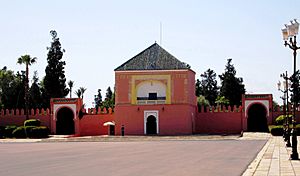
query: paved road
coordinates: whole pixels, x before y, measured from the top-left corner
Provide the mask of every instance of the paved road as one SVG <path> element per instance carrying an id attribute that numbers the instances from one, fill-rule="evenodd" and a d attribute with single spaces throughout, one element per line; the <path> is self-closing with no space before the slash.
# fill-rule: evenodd
<path id="1" fill-rule="evenodd" d="M 214 175 L 230 176 L 241 175 L 246 168 L 266 142 L 266 140 L 204 140 L 200 141 L 154 141 L 132 142 L 71 142 L 49 143 L 6 143 L 0 144 L 0 175 L 19 176 L 82 176 L 90 176 L 94 175 L 101 176 L 121 175 L 132 176 L 155 176 L 159 175 L 170 176 L 197 175 L 216 176 Z"/>

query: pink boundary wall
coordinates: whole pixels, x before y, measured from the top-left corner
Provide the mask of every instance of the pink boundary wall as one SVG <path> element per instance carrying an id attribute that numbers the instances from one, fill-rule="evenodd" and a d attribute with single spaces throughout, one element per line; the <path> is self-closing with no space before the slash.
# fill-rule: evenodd
<path id="1" fill-rule="evenodd" d="M 109 128 L 108 126 L 104 126 L 102 125 L 106 122 L 110 122 L 114 121 L 114 115 L 111 108 L 107 109 L 109 110 L 104 109 L 101 112 L 99 108 L 98 111 L 99 112 L 101 113 L 96 114 L 96 109 L 92 108 L 93 109 L 88 109 L 88 113 L 83 116 L 80 121 L 79 126 L 80 126 L 79 130 L 79 134 L 80 136 L 84 136 L 91 135 L 91 136 L 98 135 L 105 135 L 109 134 L 108 132 Z"/>
<path id="2" fill-rule="evenodd" d="M 230 107 L 207 107 L 204 111 L 204 107 L 200 107 L 200 112 L 196 112 L 194 123 L 194 134 L 230 134 L 239 133 L 247 130 L 247 120 L 244 114 L 242 106 L 238 108 L 234 107 L 232 110 Z M 107 110 L 105 109 L 97 114 L 95 109 L 88 109 L 88 111 L 79 121 L 79 130 L 74 134 L 79 136 L 96 135 L 108 135 L 108 127 L 104 126 L 103 127 L 103 123 L 110 121 L 115 121 L 115 115 L 112 111 L 112 109 Z M 2 108 L 0 116 L 0 126 L 13 125 L 22 126 L 26 118 L 23 109 L 19 110 L 3 110 Z M 45 110 L 31 109 L 29 117 L 31 119 L 39 119 L 42 123 L 41 125 L 49 127 L 51 130 L 51 125 L 50 121 L 51 117 L 50 111 L 49 109 Z M 277 109 L 271 112 L 268 121 L 269 124 L 274 124 L 276 117 L 283 114 L 283 111 Z M 297 121 L 300 122 L 300 112 L 297 110 Z M 116 131 L 119 129 L 115 129 Z"/>
<path id="3" fill-rule="evenodd" d="M 107 109 L 109 110 L 103 109 L 102 111 L 99 109 L 97 114 L 95 109 L 88 109 L 88 111 L 79 121 L 79 131 L 74 134 L 80 136 L 95 135 L 107 135 L 108 133 L 108 128 L 107 126 L 103 126 L 103 123 L 114 120 L 114 115 L 111 108 Z M 0 126 L 14 125 L 18 126 L 22 126 L 26 118 L 25 114 L 23 109 L 19 110 L 7 110 L 9 109 L 3 110 L 3 108 L 0 112 L 1 112 L 0 117 Z M 39 109 L 33 110 L 33 108 L 30 112 L 29 119 L 39 119 L 41 122 L 42 127 L 43 126 L 47 126 L 50 130 L 51 128 L 51 118 L 52 116 L 49 109 L 45 110 L 44 109 L 40 110 Z M 82 112 L 86 112 L 85 108 Z"/>
<path id="4" fill-rule="evenodd" d="M 2 108 L 0 116 L 0 126 L 14 125 L 18 126 L 22 126 L 24 122 L 26 119 L 26 117 L 24 113 L 25 112 L 24 109 L 18 110 L 20 109 L 12 110 L 7 110 L 9 109 L 3 110 Z M 50 128 L 50 117 L 51 117 L 49 108 L 48 110 L 40 109 L 42 110 L 36 109 L 37 110 L 31 109 L 29 113 L 29 119 L 38 119 L 41 121 L 41 125 L 44 126 L 46 126 Z"/>
<path id="5" fill-rule="evenodd" d="M 245 119 L 242 112 L 242 107 L 236 108 L 235 105 L 233 109 L 231 109 L 230 105 L 227 109 L 225 106 L 221 107 L 222 106 L 216 107 L 206 107 L 206 108 L 202 106 L 200 112 L 198 112 L 195 120 L 196 124 L 195 133 L 214 134 L 234 134 L 239 133 L 244 130 L 245 130 Z"/>

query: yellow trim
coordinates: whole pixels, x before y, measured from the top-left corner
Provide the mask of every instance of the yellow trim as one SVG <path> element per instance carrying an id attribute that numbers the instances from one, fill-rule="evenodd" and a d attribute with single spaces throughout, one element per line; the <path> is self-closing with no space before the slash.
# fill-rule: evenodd
<path id="1" fill-rule="evenodd" d="M 131 88 L 131 104 L 137 104 L 137 89 L 141 84 L 136 85 L 135 82 L 139 80 L 144 82 L 159 81 L 160 83 L 160 80 L 165 80 L 167 81 L 166 94 L 166 104 L 171 104 L 171 75 L 134 75 L 133 77 L 132 75 Z"/>

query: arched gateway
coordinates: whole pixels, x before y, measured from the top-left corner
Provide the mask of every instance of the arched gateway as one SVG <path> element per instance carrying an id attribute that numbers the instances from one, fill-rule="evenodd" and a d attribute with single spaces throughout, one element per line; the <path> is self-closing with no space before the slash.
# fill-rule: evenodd
<path id="1" fill-rule="evenodd" d="M 247 116 L 248 116 L 247 122 L 248 126 L 247 127 L 248 131 L 253 132 L 268 132 L 267 117 L 267 111 L 264 105 L 258 104 L 254 104 L 249 107 Z"/>
<path id="2" fill-rule="evenodd" d="M 76 135 L 80 134 L 79 125 L 80 112 L 82 105 L 83 104 L 82 99 L 74 98 L 54 98 L 50 100 L 52 114 L 51 123 L 51 132 L 52 134 L 65 135 L 75 134 Z"/>
<path id="3" fill-rule="evenodd" d="M 247 128 L 246 131 L 255 132 L 268 132 L 268 124 L 272 124 L 272 95 L 270 94 L 245 94 L 243 97 L 243 103 L 244 111 L 246 119 L 246 123 L 245 127 Z"/>
<path id="4" fill-rule="evenodd" d="M 56 125 L 56 134 L 61 135 L 68 135 L 73 134 L 75 133 L 74 118 L 74 114 L 72 110 L 68 108 L 65 107 L 58 110 L 56 118 L 57 118 Z"/>

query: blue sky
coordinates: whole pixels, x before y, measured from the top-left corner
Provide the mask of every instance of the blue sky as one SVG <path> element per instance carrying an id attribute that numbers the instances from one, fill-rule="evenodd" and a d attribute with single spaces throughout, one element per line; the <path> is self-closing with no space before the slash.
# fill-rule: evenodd
<path id="1" fill-rule="evenodd" d="M 88 107 L 92 106 L 93 97 L 97 93 L 97 89 L 101 87 L 103 97 L 107 86 L 114 87 L 114 69 L 152 44 L 156 41 L 169 52 L 180 60 L 189 64 L 197 74 L 196 78 L 209 68 L 214 70 L 217 74 L 223 74 L 227 58 L 232 58 L 239 77 L 243 77 L 247 93 L 272 93 L 276 101 L 281 103 L 280 94 L 277 89 L 277 83 L 280 79 L 279 75 L 285 71 L 292 72 L 293 66 L 292 51 L 284 47 L 280 29 L 293 18 L 299 19 L 300 1 L 294 0 L 281 1 L 277 0 L 237 0 L 183 1 L 169 0 L 161 1 L 157 0 L 147 1 L 134 0 L 122 1 L 102 1 L 98 0 L 76 1 L 67 0 L 63 1 L 56 0 L 48 1 L 28 0 L 24 1 L 18 0 L 4 1 L 0 0 L 0 54 L 0 67 L 6 66 L 15 71 L 24 70 L 24 66 L 16 65 L 17 58 L 27 53 L 39 59 L 31 68 L 30 78 L 36 69 L 41 79 L 45 74 L 47 52 L 46 47 L 50 45 L 51 39 L 49 31 L 56 30 L 60 39 L 62 46 L 66 51 L 63 58 L 66 63 L 65 69 L 67 80 L 74 80 L 74 90 L 82 86 L 87 88 L 84 101 Z M 160 42 L 160 23 L 162 23 L 162 42 Z"/>

